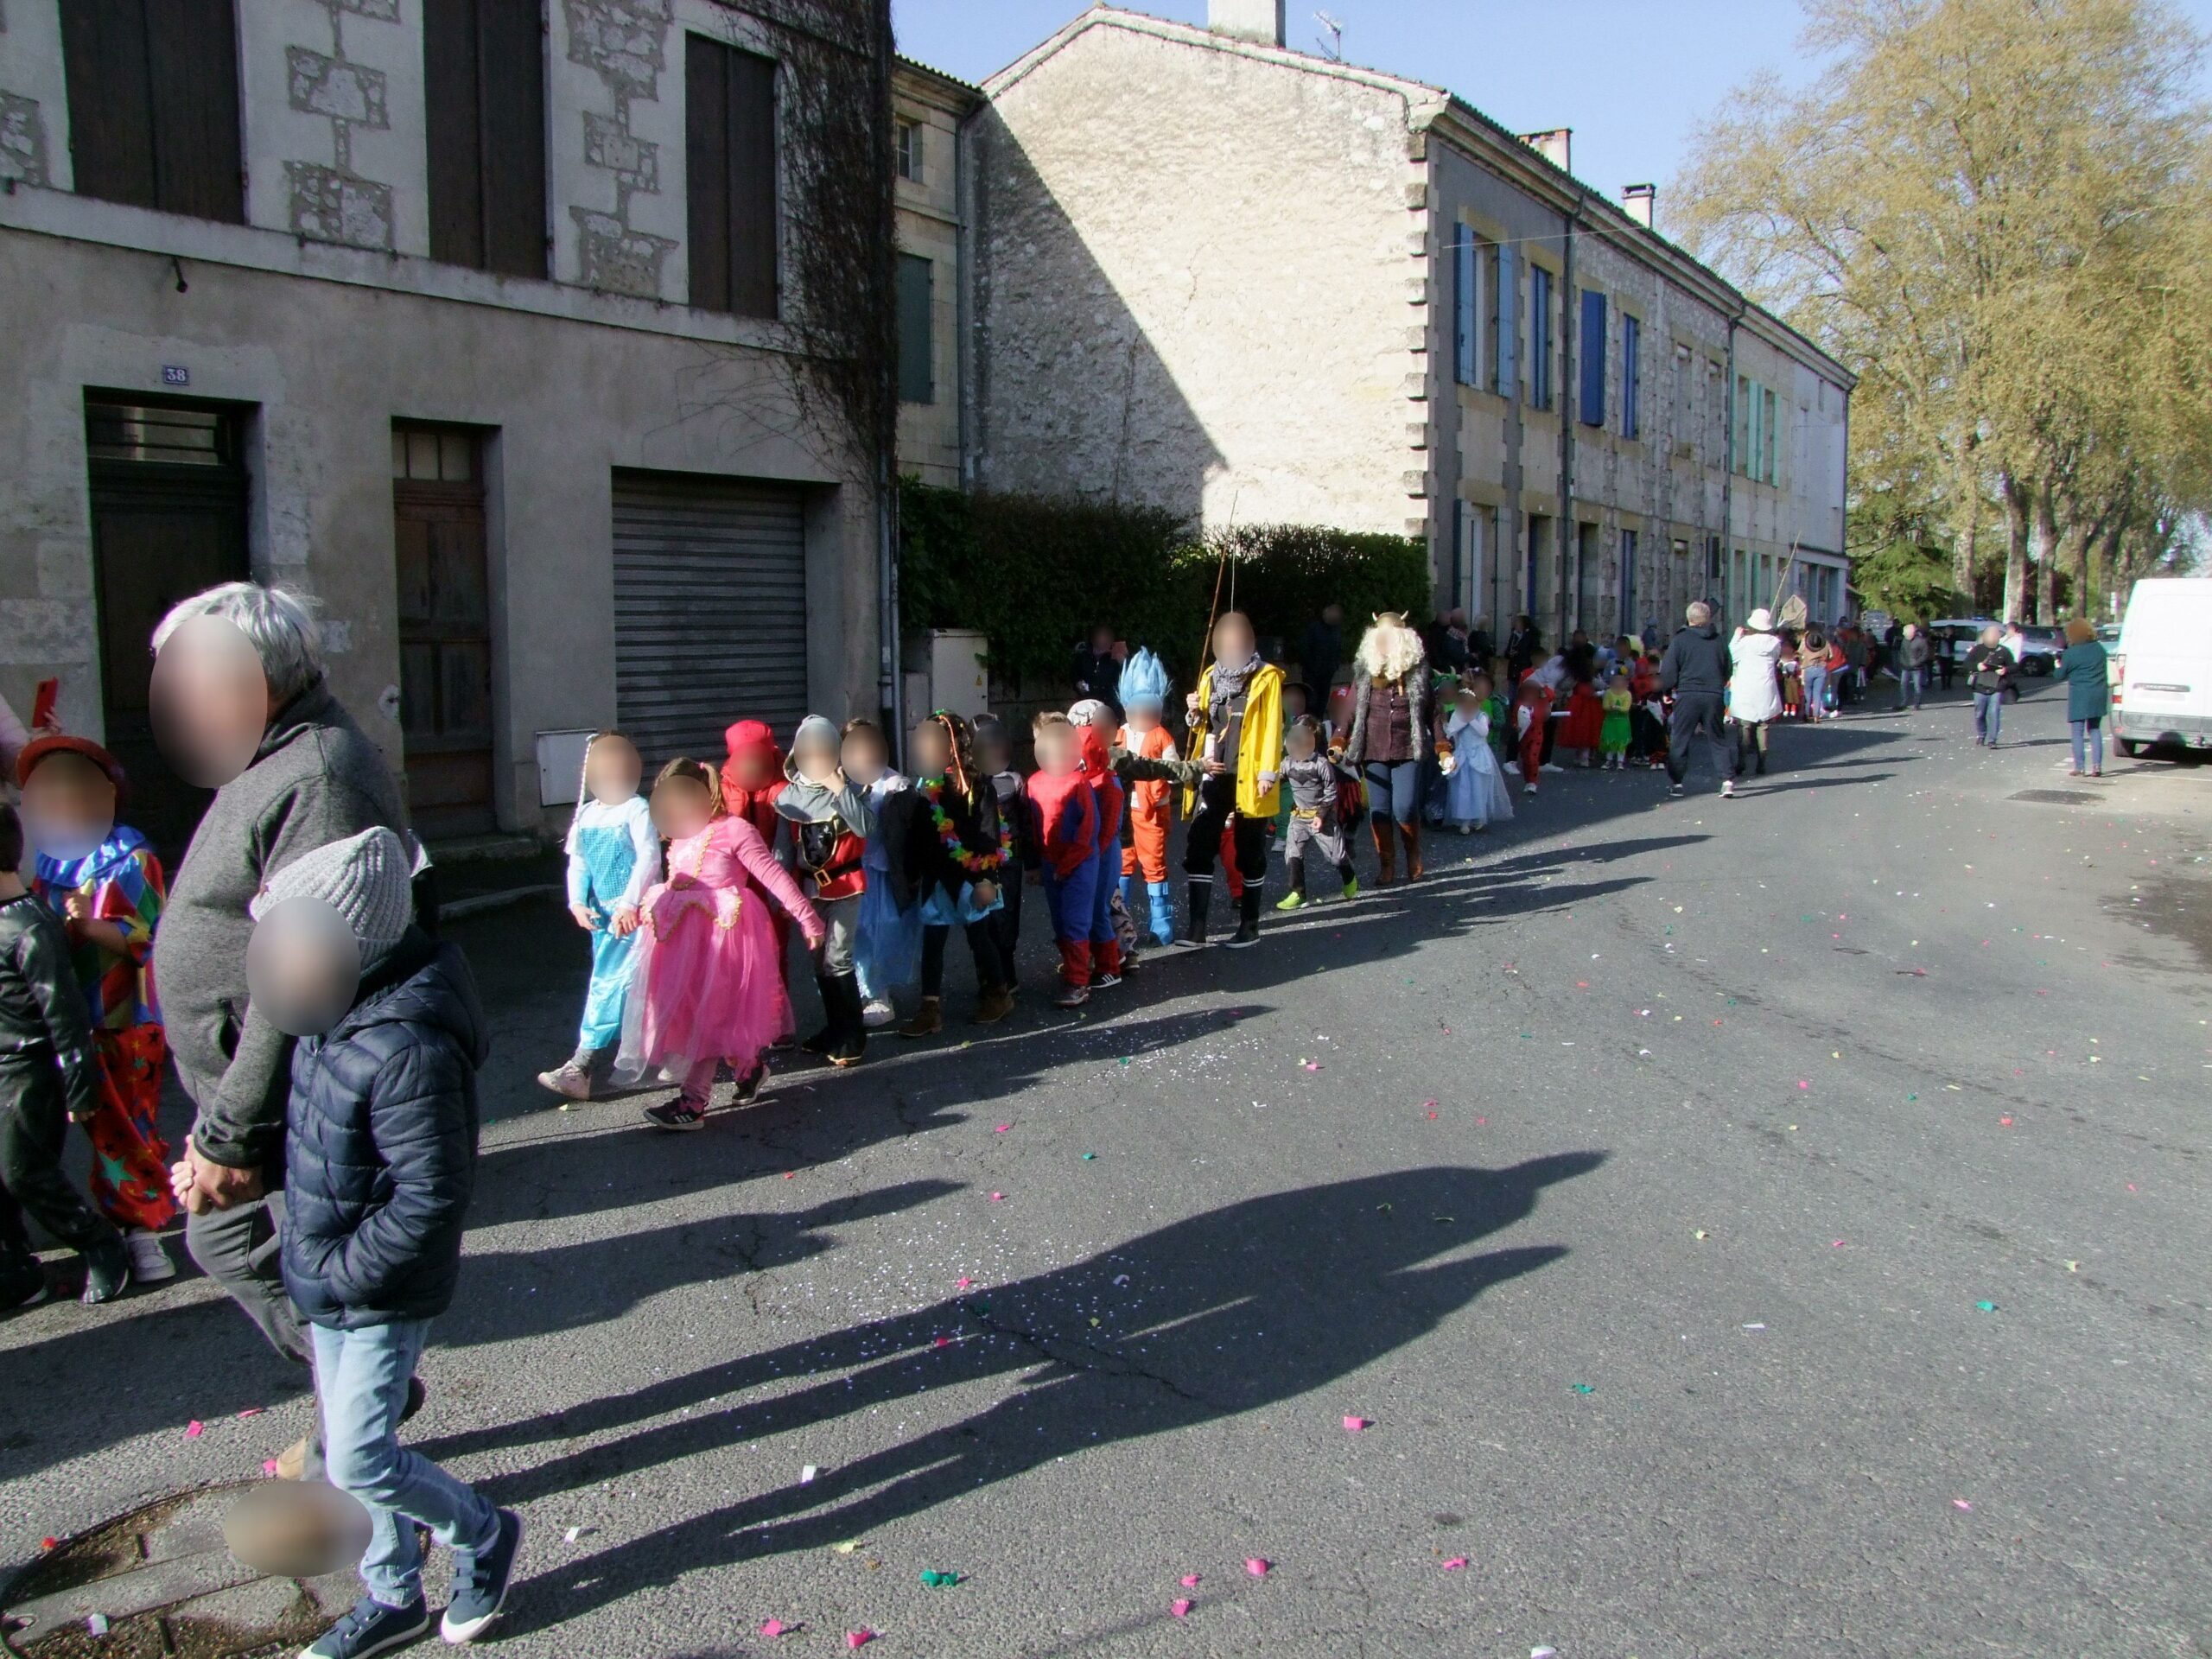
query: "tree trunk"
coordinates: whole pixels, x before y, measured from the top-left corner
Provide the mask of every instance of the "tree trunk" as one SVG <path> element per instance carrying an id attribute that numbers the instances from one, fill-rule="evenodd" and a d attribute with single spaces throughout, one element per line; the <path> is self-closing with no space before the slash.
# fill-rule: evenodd
<path id="1" fill-rule="evenodd" d="M 2069 614 L 2084 616 L 2090 614 L 2088 577 L 2089 550 L 2094 528 L 2085 524 L 2069 524 L 2062 539 L 2061 567 L 2069 581 Z"/>
<path id="2" fill-rule="evenodd" d="M 2094 605 L 2085 599 L 2079 613 L 2094 618 L 2111 611 L 2114 596 L 2119 593 L 2122 550 L 2129 528 L 2129 515 L 2117 512 L 2101 537 L 2098 582 Z"/>
<path id="3" fill-rule="evenodd" d="M 2050 487 L 2046 485 L 2037 490 L 2035 503 L 2033 559 L 2035 570 L 2033 622 L 2048 627 L 2055 621 L 2053 577 L 2058 554 L 2058 532 Z"/>
<path id="4" fill-rule="evenodd" d="M 2022 621 L 2028 586 L 2029 507 L 2025 491 L 2017 480 L 2008 476 L 2003 485 L 2007 519 L 2006 554 L 2001 620 L 2012 623 Z"/>

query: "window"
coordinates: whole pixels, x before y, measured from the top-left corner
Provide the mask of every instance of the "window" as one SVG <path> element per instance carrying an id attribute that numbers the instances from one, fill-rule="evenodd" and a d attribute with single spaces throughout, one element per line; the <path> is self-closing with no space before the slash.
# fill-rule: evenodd
<path id="1" fill-rule="evenodd" d="M 1640 320 L 1624 312 L 1621 320 L 1622 346 L 1621 365 L 1621 435 L 1631 441 L 1641 438 Z"/>
<path id="2" fill-rule="evenodd" d="M 1749 476 L 1752 467 L 1754 411 L 1756 403 L 1751 383 L 1745 377 L 1738 376 L 1735 382 L 1735 394 L 1732 401 L 1733 416 L 1733 436 L 1732 470 L 1741 475 Z"/>
<path id="3" fill-rule="evenodd" d="M 1616 631 L 1628 631 L 1633 625 L 1636 590 L 1636 571 L 1639 536 L 1636 531 L 1624 529 L 1620 532 L 1620 558 Z"/>
<path id="4" fill-rule="evenodd" d="M 899 394 L 901 403 L 925 404 L 934 404 L 933 264 L 927 257 L 901 252 L 898 268 Z"/>
<path id="5" fill-rule="evenodd" d="M 1466 608 L 1471 620 L 1484 613 L 1483 587 L 1485 572 L 1485 550 L 1493 533 L 1494 509 L 1453 499 L 1453 547 L 1450 589 L 1452 605 Z"/>
<path id="6" fill-rule="evenodd" d="M 1585 424 L 1600 428 L 1605 424 L 1605 373 L 1607 353 L 1607 300 L 1603 293 L 1586 289 L 1581 292 L 1580 326 L 1576 345 L 1580 373 L 1578 404 L 1580 420 Z"/>
<path id="7" fill-rule="evenodd" d="M 1697 409 L 1694 401 L 1696 387 L 1693 378 L 1694 362 L 1688 346 L 1676 345 L 1674 356 L 1674 399 L 1675 441 L 1678 448 L 1694 454 L 1698 436 Z"/>
<path id="8" fill-rule="evenodd" d="M 510 275 L 542 277 L 546 274 L 546 142 L 543 27 L 538 5 L 510 0 L 423 0 L 430 249 L 435 260 Z"/>
<path id="9" fill-rule="evenodd" d="M 1518 281 L 1513 250 L 1502 243 L 1496 249 L 1493 287 L 1495 312 L 1492 321 L 1494 348 L 1491 359 L 1493 391 L 1510 399 L 1518 397 Z"/>
<path id="10" fill-rule="evenodd" d="M 1760 475 L 1769 485 L 1778 485 L 1780 480 L 1779 464 L 1779 415 L 1777 394 L 1772 388 L 1764 388 L 1764 467 Z"/>
<path id="11" fill-rule="evenodd" d="M 778 177 L 776 64 L 772 60 L 696 35 L 686 35 L 686 142 L 690 303 L 696 308 L 771 319 L 778 315 L 780 226 Z"/>
<path id="12" fill-rule="evenodd" d="M 1454 226 L 1453 260 L 1454 373 L 1458 385 L 1479 385 L 1481 317 L 1479 251 L 1472 231 L 1464 224 Z"/>
<path id="13" fill-rule="evenodd" d="M 245 217 L 235 18 L 232 0 L 68 0 L 59 7 L 75 192 L 82 195 L 205 219 L 242 224 Z"/>
<path id="14" fill-rule="evenodd" d="M 1544 266 L 1530 265 L 1529 342 L 1529 358 L 1528 375 L 1529 403 L 1537 409 L 1550 409 L 1552 402 L 1552 357 L 1554 339 L 1551 300 L 1553 276 Z"/>
<path id="15" fill-rule="evenodd" d="M 900 179 L 919 185 L 925 182 L 925 128 L 920 122 L 900 119 L 895 124 L 897 173 Z"/>

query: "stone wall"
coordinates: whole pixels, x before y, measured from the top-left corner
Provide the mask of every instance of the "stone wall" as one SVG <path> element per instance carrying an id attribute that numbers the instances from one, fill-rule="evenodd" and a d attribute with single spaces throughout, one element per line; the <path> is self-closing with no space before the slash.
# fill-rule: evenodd
<path id="1" fill-rule="evenodd" d="M 964 315 L 960 147 L 962 119 L 977 99 L 957 85 L 901 63 L 893 74 L 894 118 L 918 124 L 922 143 L 920 179 L 896 178 L 894 187 L 899 251 L 927 257 L 932 262 L 932 346 L 934 401 L 927 404 L 900 402 L 897 444 L 899 471 L 932 485 L 954 486 L 963 481 L 963 401 L 967 393 L 966 358 L 962 334 Z"/>
<path id="2" fill-rule="evenodd" d="M 1052 56 L 994 79 L 976 135 L 979 399 L 982 481 L 994 487 L 1157 505 L 1211 524 L 1281 519 L 1402 534 L 1418 503 L 1421 463 L 1408 429 L 1420 427 L 1426 355 L 1420 171 L 1408 155 L 1404 99 L 1363 80 L 1306 73 L 1284 56 L 1224 49 L 1192 32 L 1116 13 L 1092 13 Z"/>

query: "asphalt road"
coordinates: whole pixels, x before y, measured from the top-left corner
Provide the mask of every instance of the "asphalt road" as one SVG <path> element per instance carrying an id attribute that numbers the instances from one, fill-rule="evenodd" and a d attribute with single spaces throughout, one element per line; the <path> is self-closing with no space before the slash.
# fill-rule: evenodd
<path id="1" fill-rule="evenodd" d="M 1726 804 L 1707 791 L 1670 804 L 1652 774 L 1557 776 L 1509 830 L 1432 843 L 1429 880 L 1274 925 L 1262 949 L 1162 959 L 1076 1019 L 1045 1008 L 1041 935 L 1018 1017 L 921 1046 L 883 1040 L 857 1072 L 799 1071 L 697 1137 L 649 1134 L 628 1103 L 549 1110 L 528 1075 L 563 1054 L 582 975 L 582 941 L 550 906 L 461 924 L 496 1012 L 481 1176 L 462 1301 L 442 1324 L 413 1442 L 523 1510 L 531 1529 L 505 1652 L 678 1656 L 840 1652 L 862 1630 L 884 1656 L 1422 1655 L 2201 1655 L 2212 1649 L 2205 1128 L 2212 772 L 2119 760 L 2101 785 L 2065 779 L 2062 700 L 2043 693 L 2012 712 L 2005 751 L 1971 748 L 1959 704 L 1778 734 L 1776 773 Z M 0 1557 L 181 1486 L 247 1475 L 307 1422 L 308 1402 L 234 1311 L 197 1280 L 96 1311 L 48 1306 L 0 1326 Z"/>

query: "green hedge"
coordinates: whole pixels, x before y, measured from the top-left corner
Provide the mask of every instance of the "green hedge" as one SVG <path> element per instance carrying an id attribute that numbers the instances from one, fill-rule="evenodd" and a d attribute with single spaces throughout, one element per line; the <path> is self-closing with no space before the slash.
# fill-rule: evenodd
<path id="1" fill-rule="evenodd" d="M 1431 587 L 1427 552 L 1418 539 L 1303 525 L 1249 525 L 1194 539 L 1185 524 L 1163 511 L 936 487 L 907 479 L 901 486 L 902 616 L 908 627 L 974 627 L 987 634 L 991 671 L 1004 683 L 1064 682 L 1074 648 L 1095 622 L 1109 622 L 1132 647 L 1148 646 L 1163 656 L 1179 684 L 1188 684 L 1200 650 L 1223 555 L 1229 558 L 1221 601 L 1249 612 L 1262 639 L 1279 638 L 1294 655 L 1307 623 L 1332 600 L 1345 607 L 1347 635 L 1354 638 L 1371 611 L 1398 608 L 1425 620 Z"/>

